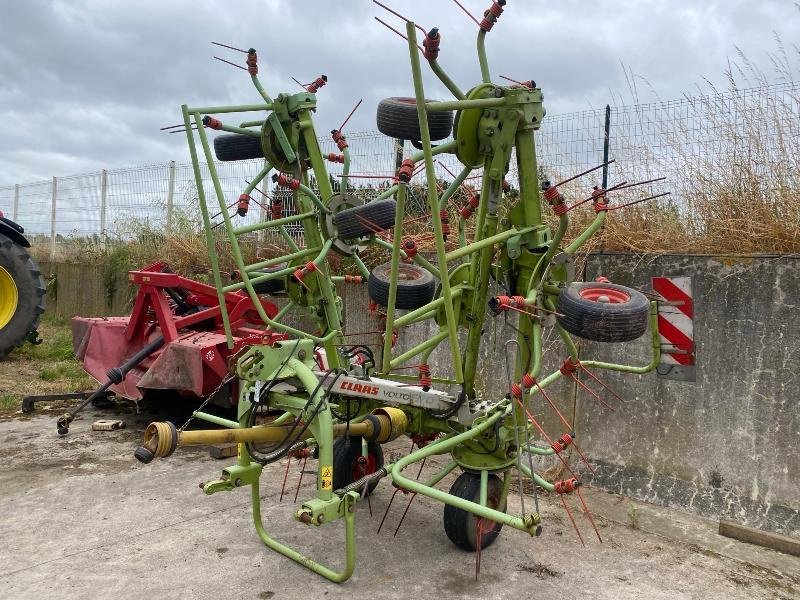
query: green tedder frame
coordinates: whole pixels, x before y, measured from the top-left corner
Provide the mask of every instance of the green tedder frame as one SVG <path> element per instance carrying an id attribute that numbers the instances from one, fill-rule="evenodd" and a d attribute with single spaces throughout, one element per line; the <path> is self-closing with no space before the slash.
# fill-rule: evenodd
<path id="1" fill-rule="evenodd" d="M 331 216 L 353 204 L 342 200 L 348 189 L 349 151 L 342 135 L 343 173 L 340 191 L 334 192 L 312 119 L 317 97 L 311 92 L 270 96 L 258 79 L 254 49 L 247 54 L 250 77 L 261 98 L 257 105 L 182 107 L 214 282 L 231 348 L 233 343 L 223 292 L 245 290 L 269 330 L 286 334 L 286 340 L 270 345 L 251 345 L 237 355 L 232 374 L 239 383 L 238 421 L 227 420 L 198 410 L 194 416 L 225 427 L 221 430 L 183 431 L 167 423 L 152 423 L 145 436 L 144 459 L 169 455 L 178 446 L 225 441 L 239 442 L 239 458 L 219 479 L 203 485 L 207 494 L 250 485 L 256 529 L 265 545 L 333 581 L 345 581 L 355 569 L 354 505 L 367 494 L 367 483 L 386 476 L 400 489 L 422 494 L 481 519 L 537 535 L 541 530 L 538 511 L 507 514 L 505 500 L 515 471 L 546 491 L 569 492 L 575 485 L 549 482 L 533 471 L 532 455 L 553 455 L 555 448 L 530 442 L 540 435 L 529 413 L 546 388 L 569 371 L 563 368 L 542 377 L 542 327 L 554 327 L 564 344 L 569 365 L 642 374 L 655 369 L 660 356 L 656 302 L 648 305 L 653 357 L 647 365 L 634 366 L 582 360 L 569 333 L 555 317 L 559 295 L 569 284 L 568 261 L 602 225 L 607 215 L 601 195 L 594 203 L 597 215 L 589 227 L 564 247 L 563 240 L 569 222 L 562 195 L 550 191 L 542 202 L 534 137 L 545 115 L 540 88 L 522 85 L 505 86 L 492 82 L 484 48 L 487 29 L 481 26 L 477 46 L 482 81 L 463 93 L 438 64 L 434 51 L 425 55 L 433 72 L 456 98 L 449 101 L 426 101 L 415 24 L 407 21 L 406 33 L 421 136 L 421 150 L 409 157 L 413 164 L 423 161 L 436 256 L 406 255 L 402 245 L 410 169 L 399 173 L 395 183 L 371 201 L 396 200 L 393 243 L 371 234 L 354 243 L 339 239 Z M 316 496 L 297 507 L 295 518 L 315 527 L 343 517 L 345 524 L 344 567 L 336 571 L 271 538 L 261 520 L 259 481 L 265 463 L 312 446 L 318 458 Z M 331 252 L 345 252 L 367 279 L 371 273 L 358 256 L 365 244 L 379 244 L 391 253 L 391 274 L 382 352 L 372 374 L 344 353 L 342 305 L 335 284 L 345 278 L 332 275 L 326 259 Z M 278 184 L 292 189 L 297 213 L 237 228 L 228 212 L 205 127 L 260 139 L 266 158 L 264 168 L 242 192 L 245 198 L 274 170 Z M 496 398 L 477 398 L 475 383 L 491 279 L 503 284 L 521 303 L 511 386 L 498 389 Z M 380 379 L 412 394 L 423 389 L 413 385 L 414 377 L 395 372 L 413 359 L 425 363 L 433 351 L 446 344 L 453 372 L 433 377 L 430 385 L 442 387 L 443 408 L 360 397 L 356 411 L 347 414 L 345 395 L 330 393 L 337 378 Z M 361 435 L 365 455 L 368 440 L 387 441 L 401 435 L 428 437 L 410 454 L 340 489 L 332 489 L 335 437 Z M 473 238 L 458 221 L 458 247 L 447 251 L 440 212 L 461 183 L 477 168 L 483 173 Z M 395 307 L 399 271 L 405 259 L 432 273 L 439 283 L 434 300 L 404 313 Z M 244 263 L 238 236 L 266 229 L 278 230 L 288 247 L 287 254 L 253 264 Z M 275 279 L 284 280 L 289 301 L 274 319 L 265 314 L 254 286 Z M 439 330 L 425 341 L 398 354 L 391 343 L 396 332 L 433 319 Z M 457 467 L 479 479 L 479 494 L 470 498 L 437 489 L 436 485 Z M 432 147 L 428 114 L 455 110 L 453 140 Z M 439 195 L 433 157 L 454 153 L 464 167 L 444 192 Z M 220 231 L 224 231 L 242 281 L 223 283 L 215 242 Z M 450 455 L 446 465 L 423 482 L 408 475 L 406 469 L 432 455 Z M 205 160 L 224 227 L 213 230 L 201 161 Z M 515 156 L 520 189 L 516 199 L 503 196 L 503 180 Z M 282 319 L 293 310 L 302 311 L 318 324 L 314 333 L 286 324 Z M 260 117 L 231 127 L 207 115 L 254 112 Z M 541 210 L 549 204 L 560 216 L 555 232 L 543 222 Z M 257 460 L 254 443 L 278 443 L 268 460 Z M 292 222 L 303 224 L 304 245 L 300 248 L 285 226 Z M 501 498 L 490 500 L 489 478 L 502 476 Z M 257 424 L 253 414 L 260 411 L 281 415 L 267 426 Z M 486 17 L 493 24 L 505 3 L 494 2 Z M 439 37 L 435 29 L 425 36 L 426 49 Z M 321 347 L 328 362 L 324 371 L 316 358 Z M 319 193 L 310 188 L 311 173 Z"/>

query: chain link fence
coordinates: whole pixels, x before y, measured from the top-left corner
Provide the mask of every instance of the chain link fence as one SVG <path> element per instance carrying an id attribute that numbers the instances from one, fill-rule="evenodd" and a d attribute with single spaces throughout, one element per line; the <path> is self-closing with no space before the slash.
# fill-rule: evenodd
<path id="1" fill-rule="evenodd" d="M 610 108 L 609 157 L 616 161 L 610 166 L 609 182 L 641 180 L 664 176 L 668 179 L 659 190 L 674 192 L 670 202 L 679 206 L 684 188 L 675 185 L 685 177 L 717 168 L 724 162 L 728 167 L 746 163 L 749 172 L 763 175 L 766 187 L 788 185 L 786 173 L 800 173 L 800 83 L 786 83 L 653 103 Z M 73 175 L 0 188 L 0 210 L 25 227 L 27 233 L 38 246 L 49 245 L 51 257 L 58 257 L 60 244 L 78 239 L 101 242 L 111 238 L 126 239 L 142 228 L 167 231 L 180 224 L 198 227 L 197 192 L 191 164 L 174 162 Z M 541 175 L 556 180 L 602 163 L 605 134 L 605 109 L 547 116 L 535 139 Z M 403 155 L 408 156 L 414 148 L 376 132 L 348 133 L 351 155 L 350 186 L 370 197 L 370 189 L 388 185 Z M 256 160 L 216 163 L 225 198 L 234 203 L 246 184 L 263 166 Z M 437 157 L 436 174 L 447 183 L 462 168 L 453 154 Z M 254 191 L 255 205 L 245 217 L 236 217 L 238 226 L 264 219 L 268 201 Z M 425 196 L 411 197 L 410 211 L 425 211 Z M 323 154 L 338 151 L 329 137 L 319 139 Z M 329 175 L 336 184 L 341 174 L 340 164 L 329 164 Z M 581 182 L 585 189 L 600 182 L 599 171 Z M 516 161 L 512 158 L 508 180 L 516 187 Z M 268 195 L 278 193 L 266 179 L 260 189 Z M 201 165 L 204 181 L 210 182 L 207 164 Z M 293 210 L 289 197 L 284 205 L 287 215 Z M 211 193 L 209 207 L 217 207 Z"/>

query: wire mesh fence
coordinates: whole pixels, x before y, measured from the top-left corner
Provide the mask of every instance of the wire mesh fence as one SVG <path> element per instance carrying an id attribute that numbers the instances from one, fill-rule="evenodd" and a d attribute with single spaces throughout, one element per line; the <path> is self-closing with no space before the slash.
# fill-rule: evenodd
<path id="1" fill-rule="evenodd" d="M 677 184 L 688 176 L 723 171 L 735 178 L 740 171 L 762 176 L 765 191 L 794 185 L 800 164 L 800 83 L 784 83 L 756 88 L 740 89 L 664 102 L 612 107 L 609 141 L 610 182 L 668 177 L 662 189 L 673 192 L 672 202 L 680 205 L 687 188 Z M 66 176 L 0 188 L 0 210 L 22 225 L 36 244 L 49 246 L 51 255 L 56 256 L 62 243 L 81 239 L 98 240 L 131 238 L 140 229 L 167 231 L 178 224 L 199 227 L 197 189 L 191 164 L 174 162 Z M 547 116 L 535 138 L 541 176 L 558 179 L 599 164 L 603 158 L 605 109 Z M 369 199 L 373 189 L 389 185 L 403 155 L 408 156 L 414 148 L 376 132 L 348 133 L 351 155 L 350 186 Z M 260 160 L 216 163 L 224 198 L 234 204 L 245 185 L 264 166 Z M 266 195 L 280 194 L 267 179 L 252 196 L 258 208 L 237 219 L 236 225 L 246 225 L 265 219 Z M 436 162 L 437 176 L 448 182 L 463 168 L 454 155 L 441 155 Z M 424 192 L 411 196 L 409 212 L 425 211 Z M 329 173 L 334 185 L 339 183 L 342 165 L 329 164 Z M 322 153 L 338 151 L 330 138 L 319 139 Z M 512 158 L 507 180 L 516 187 L 516 160 Z M 200 165 L 207 191 L 211 191 L 208 164 Z M 284 203 L 285 215 L 294 210 L 289 196 Z M 599 172 L 581 184 L 599 184 Z M 212 213 L 217 212 L 213 194 L 209 196 Z"/>

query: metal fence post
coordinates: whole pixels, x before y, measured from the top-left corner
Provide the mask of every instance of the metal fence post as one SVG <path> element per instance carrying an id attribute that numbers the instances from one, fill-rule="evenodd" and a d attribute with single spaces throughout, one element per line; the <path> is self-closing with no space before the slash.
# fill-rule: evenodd
<path id="1" fill-rule="evenodd" d="M 101 189 L 100 200 L 101 204 L 100 209 L 100 227 L 101 245 L 104 247 L 106 243 L 107 235 L 106 231 L 107 213 L 107 170 L 103 169 L 101 173 Z"/>
<path id="2" fill-rule="evenodd" d="M 269 220 L 269 215 L 267 207 L 268 194 L 273 193 L 270 189 L 271 177 L 266 177 L 263 181 L 262 185 L 265 195 L 262 196 L 260 204 L 260 221 L 264 222 Z M 257 234 L 257 243 L 259 252 L 265 244 L 267 235 L 266 229 L 260 229 Z"/>
<path id="3" fill-rule="evenodd" d="M 171 234 L 172 230 L 174 193 L 176 165 L 175 160 L 169 162 L 168 190 L 167 194 L 166 217 L 166 224 L 167 232 Z"/>
<path id="4" fill-rule="evenodd" d="M 57 191 L 57 179 L 54 175 L 52 179 L 51 212 L 51 261 L 55 260 L 56 252 L 56 213 Z"/>
<path id="5" fill-rule="evenodd" d="M 13 205 L 12 220 L 16 222 L 18 219 L 18 211 L 19 199 L 20 185 L 15 183 L 14 200 Z"/>
<path id="6" fill-rule="evenodd" d="M 604 136 L 603 155 L 603 161 L 604 165 L 602 171 L 602 188 L 606 190 L 608 183 L 608 167 L 610 139 L 609 134 L 610 134 L 611 112 L 610 105 L 607 104 L 605 108 Z"/>

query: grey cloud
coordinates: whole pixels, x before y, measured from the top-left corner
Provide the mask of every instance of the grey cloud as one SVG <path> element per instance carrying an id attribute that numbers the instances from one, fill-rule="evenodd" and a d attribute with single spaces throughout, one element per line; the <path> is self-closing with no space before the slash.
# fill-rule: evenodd
<path id="1" fill-rule="evenodd" d="M 158 127 L 179 122 L 179 104 L 217 104 L 250 102 L 257 99 L 245 73 L 210 59 L 214 53 L 238 62 L 243 56 L 209 45 L 211 40 L 258 48 L 264 83 L 272 93 L 298 89 L 291 76 L 307 82 L 324 72 L 331 80 L 319 93 L 318 128 L 321 135 L 338 125 L 359 97 L 365 100 L 348 127 L 352 131 L 374 129 L 374 108 L 383 96 L 409 94 L 411 81 L 406 42 L 373 21 L 375 14 L 401 28 L 397 20 L 366 0 L 331 2 L 319 0 L 248 0 L 234 3 L 184 0 L 159 1 L 43 0 L 5 2 L 0 29 L 0 186 L 83 171 L 189 158 L 183 136 L 160 133 Z M 698 2 L 688 0 L 623 2 L 568 0 L 556 3 L 510 0 L 502 19 L 488 37 L 487 46 L 493 75 L 504 74 L 521 79 L 534 78 L 544 88 L 549 114 L 602 106 L 614 96 L 628 96 L 621 63 L 648 80 L 639 89 L 641 100 L 676 97 L 706 77 L 718 82 L 735 45 L 756 61 L 767 65 L 765 51 L 774 48 L 773 29 L 789 43 L 797 38 L 800 15 L 792 2 L 750 0 Z M 395 0 L 390 5 L 425 26 L 440 26 L 443 36 L 441 62 L 464 89 L 479 79 L 474 50 L 476 27 L 450 2 Z M 425 77 L 428 97 L 447 97 L 446 91 L 429 73 Z M 472 11 L 478 15 L 488 0 L 465 0 Z"/>

